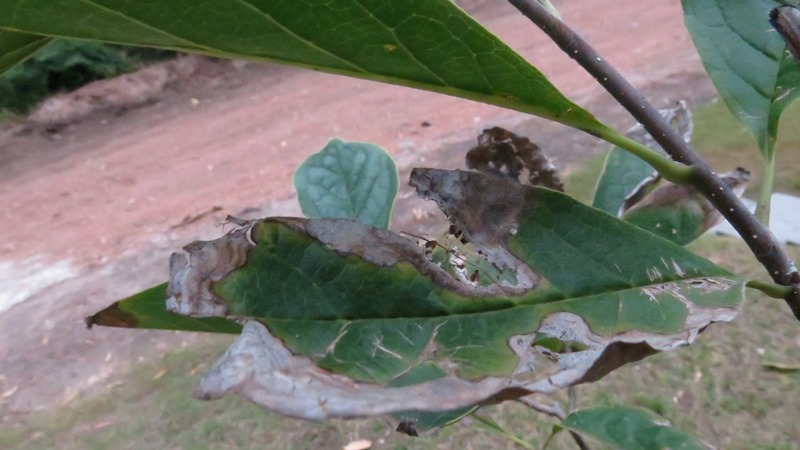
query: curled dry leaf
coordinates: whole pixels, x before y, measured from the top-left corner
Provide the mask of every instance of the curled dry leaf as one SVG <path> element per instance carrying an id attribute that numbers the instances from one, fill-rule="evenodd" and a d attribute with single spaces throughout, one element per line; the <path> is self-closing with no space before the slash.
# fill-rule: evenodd
<path id="1" fill-rule="evenodd" d="M 471 382 L 454 377 L 446 377 L 412 386 L 387 388 L 374 384 L 363 383 L 317 368 L 309 358 L 295 356 L 270 334 L 264 325 L 256 321 L 247 321 L 241 336 L 226 352 L 222 358 L 201 380 L 193 395 L 200 399 L 215 399 L 230 390 L 274 411 L 286 416 L 306 419 L 321 420 L 330 417 L 349 418 L 381 415 L 408 410 L 436 411 L 453 409 L 477 403 L 501 390 L 504 383 L 502 379 L 492 378 Z"/>
<path id="2" fill-rule="evenodd" d="M 644 180 L 625 200 L 620 210 L 619 214 L 623 219 L 655 233 L 663 235 L 669 239 L 682 244 L 690 242 L 721 222 L 723 218 L 719 211 L 701 194 L 689 185 L 679 185 L 663 180 L 656 174 Z M 741 197 L 749 183 L 751 175 L 748 170 L 740 167 L 719 176 L 733 190 L 736 195 Z"/>
<path id="3" fill-rule="evenodd" d="M 478 139 L 478 145 L 469 151 L 466 156 L 466 164 L 469 169 L 514 180 L 527 185 L 548 187 L 563 192 L 564 188 L 557 169 L 549 160 L 540 147 L 526 138 L 499 127 L 483 130 Z"/>
<path id="4" fill-rule="evenodd" d="M 652 177 L 656 173 L 652 166 L 619 147 L 614 147 L 608 154 L 595 191 L 593 206 L 612 214 L 617 215 L 626 197 L 630 197 L 632 192 L 636 191 L 648 177 Z M 680 100 L 674 107 L 665 109 L 659 110 L 660 115 L 680 134 L 686 143 L 690 142 L 693 130 L 693 123 L 691 113 L 684 101 Z M 665 156 L 666 153 L 640 123 L 629 129 L 626 134 L 632 139 Z"/>
<path id="5" fill-rule="evenodd" d="M 195 395 L 211 400 L 230 390 L 268 409 L 290 416 L 314 420 L 391 414 L 416 430 L 443 424 L 443 420 L 424 423 L 418 414 L 458 410 L 539 393 L 550 393 L 578 383 L 594 381 L 623 364 L 689 344 L 711 322 L 732 320 L 742 299 L 743 281 L 703 259 L 552 190 L 532 187 L 475 172 L 414 169 L 411 182 L 422 196 L 436 201 L 452 223 L 495 263 L 516 268 L 519 285 L 478 287 L 461 281 L 431 261 L 422 247 L 394 233 L 342 219 L 275 218 L 239 222 L 241 227 L 220 239 L 186 246 L 188 257 L 174 258 L 170 308 L 199 316 L 213 312 L 245 322 L 244 333 L 200 383 Z"/>
<path id="6" fill-rule="evenodd" d="M 794 57 L 800 64 L 800 8 L 789 5 L 774 8 L 770 13 L 770 22 L 779 33 L 786 43 L 787 47 Z"/>
<path id="7" fill-rule="evenodd" d="M 686 143 L 691 142 L 694 126 L 691 112 L 684 100 L 680 100 L 675 103 L 675 107 L 660 109 L 659 113 L 667 123 L 678 132 Z M 645 129 L 641 124 L 638 123 L 627 130 L 626 135 L 648 147 L 661 153 L 666 154 L 662 148 Z"/>
<path id="8" fill-rule="evenodd" d="M 170 260 L 170 280 L 167 290 L 168 298 L 165 305 L 170 312 L 199 317 L 224 316 L 227 311 L 225 305 L 211 292 L 210 287 L 213 282 L 218 281 L 235 269 L 244 265 L 247 260 L 247 252 L 252 246 L 247 235 L 248 229 L 236 229 L 224 237 L 213 241 L 195 241 L 184 247 L 186 254 L 172 253 Z"/>

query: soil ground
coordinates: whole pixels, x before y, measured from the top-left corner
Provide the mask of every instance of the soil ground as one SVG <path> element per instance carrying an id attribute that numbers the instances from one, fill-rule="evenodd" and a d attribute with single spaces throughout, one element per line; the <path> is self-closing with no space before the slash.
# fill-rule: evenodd
<path id="1" fill-rule="evenodd" d="M 204 61 L 188 74 L 170 82 L 147 101 L 97 110 L 78 118 L 71 114 L 69 97 L 64 97 L 64 120 L 57 123 L 28 122 L 5 124 L 0 131 L 0 337 L 0 425 L 23 421 L 29 413 L 58 406 L 112 384 L 136 362 L 158 357 L 169 349 L 202 339 L 196 335 L 164 332 L 135 332 L 98 327 L 87 332 L 82 319 L 113 301 L 166 280 L 168 255 L 192 240 L 218 237 L 223 231 L 219 224 L 227 214 L 249 217 L 299 214 L 291 183 L 292 173 L 307 155 L 320 149 L 331 136 L 380 144 L 396 158 L 404 180 L 413 166 L 463 167 L 463 157 L 481 129 L 499 125 L 530 137 L 547 151 L 561 169 L 568 171 L 608 146 L 588 136 L 514 112 L 451 97 L 285 67 Z M 709 101 L 714 93 L 685 30 L 679 2 L 616 1 L 584 0 L 555 2 L 564 17 L 659 107 L 684 98 L 692 106 Z M 634 122 L 604 94 L 596 83 L 505 2 L 482 1 L 468 5 L 478 19 L 548 75 L 563 92 L 607 122 L 625 129 Z M 441 222 L 433 207 L 413 198 L 410 188 L 402 188 L 391 228 L 412 231 Z M 126 81 L 115 87 L 124 90 Z"/>

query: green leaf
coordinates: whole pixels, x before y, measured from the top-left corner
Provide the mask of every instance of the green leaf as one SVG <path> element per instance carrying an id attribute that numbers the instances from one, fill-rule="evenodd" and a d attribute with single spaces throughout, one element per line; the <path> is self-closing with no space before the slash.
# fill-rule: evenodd
<path id="1" fill-rule="evenodd" d="M 564 97 L 540 72 L 449 0 L 411 0 L 400 2 L 387 2 L 383 0 L 309 0 L 300 2 L 261 0 L 215 0 L 209 1 L 179 0 L 157 3 L 109 0 L 0 0 L 0 30 L 20 31 L 44 36 L 76 38 L 204 53 L 214 56 L 275 62 L 428 90 L 475 100 L 537 115 L 583 129 L 604 128 L 593 116 Z"/>
<path id="2" fill-rule="evenodd" d="M 722 214 L 706 198 L 692 187 L 662 181 L 639 198 L 638 191 L 646 191 L 652 181 L 658 181 L 658 178 L 653 178 L 641 185 L 640 189 L 630 198 L 638 198 L 637 202 L 631 205 L 626 202 L 622 210 L 622 219 L 639 227 L 680 245 L 686 245 L 699 237 L 708 230 L 723 220 Z M 741 168 L 718 175 L 733 191 L 738 196 L 742 195 L 750 179 L 750 172 Z"/>
<path id="3" fill-rule="evenodd" d="M 50 41 L 47 37 L 39 36 L 0 29 L 0 75 L 7 71 L 31 56 Z"/>
<path id="4" fill-rule="evenodd" d="M 614 147 L 607 155 L 595 192 L 593 206 L 617 217 L 626 197 L 631 194 L 640 183 L 655 172 L 652 166 L 637 157 L 618 147 Z"/>
<path id="5" fill-rule="evenodd" d="M 567 428 L 621 449 L 631 449 L 654 450 L 662 449 L 679 450 L 707 450 L 706 446 L 697 439 L 687 434 L 674 430 L 665 419 L 647 410 L 635 408 L 611 407 L 599 407 L 580 410 L 572 413 L 565 418 L 562 425 Z"/>
<path id="6" fill-rule="evenodd" d="M 595 192 L 593 206 L 615 216 L 619 215 L 625 201 L 643 181 L 655 173 L 655 169 L 649 164 L 618 146 L 612 149 L 607 156 Z M 691 113 L 684 101 L 679 101 L 675 107 L 659 110 L 662 116 L 683 138 L 685 142 L 690 143 L 693 130 L 693 123 Z M 666 155 L 664 151 L 640 123 L 629 129 L 626 134 L 630 138 L 661 154 Z"/>
<path id="7" fill-rule="evenodd" d="M 293 180 L 303 214 L 309 218 L 322 218 L 326 217 L 355 219 L 362 223 L 382 228 L 388 228 L 391 212 L 398 189 L 398 177 L 395 163 L 385 150 L 373 144 L 341 141 L 333 138 L 321 151 L 308 157 L 296 171 Z"/>
<path id="8" fill-rule="evenodd" d="M 722 98 L 735 117 L 754 135 L 764 156 L 772 159 L 780 116 L 786 107 L 800 95 L 800 67 L 787 50 L 786 44 L 778 33 L 774 31 L 768 21 L 770 11 L 777 6 L 796 4 L 790 0 L 756 0 L 732 2 L 724 0 L 682 0 L 685 22 L 705 67 Z"/>

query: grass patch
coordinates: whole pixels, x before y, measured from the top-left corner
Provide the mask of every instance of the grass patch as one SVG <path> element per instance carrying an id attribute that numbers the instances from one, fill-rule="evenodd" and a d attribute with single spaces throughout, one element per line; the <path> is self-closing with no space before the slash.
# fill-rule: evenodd
<path id="1" fill-rule="evenodd" d="M 23 425 L 5 428 L 0 435 L 0 449 L 58 449 L 153 448 L 232 449 L 256 447 L 274 449 L 337 449 L 353 439 L 369 439 L 380 449 L 517 449 L 509 440 L 467 419 L 428 438 L 410 438 L 397 433 L 381 420 L 303 422 L 268 413 L 232 395 L 211 403 L 195 400 L 190 395 L 199 378 L 219 356 L 232 337 L 209 336 L 202 345 L 168 354 L 164 359 L 139 365 L 126 376 L 124 384 L 50 412 L 35 414 Z M 637 405 L 664 415 L 677 427 L 725 449 L 800 449 L 800 423 L 797 419 L 800 374 L 768 372 L 760 365 L 765 362 L 800 363 L 800 328 L 783 303 L 750 290 L 741 316 L 733 324 L 712 326 L 693 345 L 678 352 L 657 355 L 614 372 L 600 382 L 578 388 L 581 406 Z M 756 169 L 760 159 L 752 140 L 719 103 L 696 111 L 695 146 L 721 171 L 732 169 L 730 161 Z M 764 277 L 764 272 L 740 240 L 705 235 L 688 248 L 737 273 L 753 277 Z M 483 410 L 505 428 L 540 448 L 549 434 L 554 421 L 512 402 Z M 785 126 L 800 119 L 800 107 L 795 107 L 784 118 L 778 180 L 779 190 L 799 193 L 800 153 L 794 147 L 800 146 L 800 130 Z M 566 178 L 567 191 L 589 203 L 604 157 L 598 156 Z M 559 434 L 550 448 L 575 448 L 567 433 Z M 789 248 L 792 258 L 800 260 L 800 249 Z"/>
<path id="2" fill-rule="evenodd" d="M 746 196 L 755 199 L 761 177 L 762 159 L 755 140 L 733 116 L 722 102 L 718 101 L 697 110 L 694 114 L 695 126 L 693 146 L 718 172 L 725 172 L 741 166 L 751 170 L 753 177 Z M 791 126 L 800 120 L 800 103 L 796 103 L 787 109 L 782 117 L 777 146 L 775 185 L 775 191 L 796 194 L 800 194 L 800 127 Z"/>

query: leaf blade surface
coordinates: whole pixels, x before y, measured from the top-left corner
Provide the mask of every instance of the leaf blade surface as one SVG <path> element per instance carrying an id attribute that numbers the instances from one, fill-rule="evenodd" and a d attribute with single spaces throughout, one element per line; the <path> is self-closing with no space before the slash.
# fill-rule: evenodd
<path id="1" fill-rule="evenodd" d="M 155 4 L 147 2 L 120 2 L 113 0 L 1 0 L 0 5 L 0 30 L 15 30 L 38 35 L 97 40 L 124 44 L 167 48 L 231 58 L 235 57 L 275 62 L 418 88 L 476 100 L 538 115 L 583 129 L 601 126 L 590 114 L 567 99 L 535 68 L 448 0 L 419 0 L 389 3 L 377 0 L 317 0 L 300 2 L 261 0 L 214 0 L 201 3 L 185 0 Z"/>

